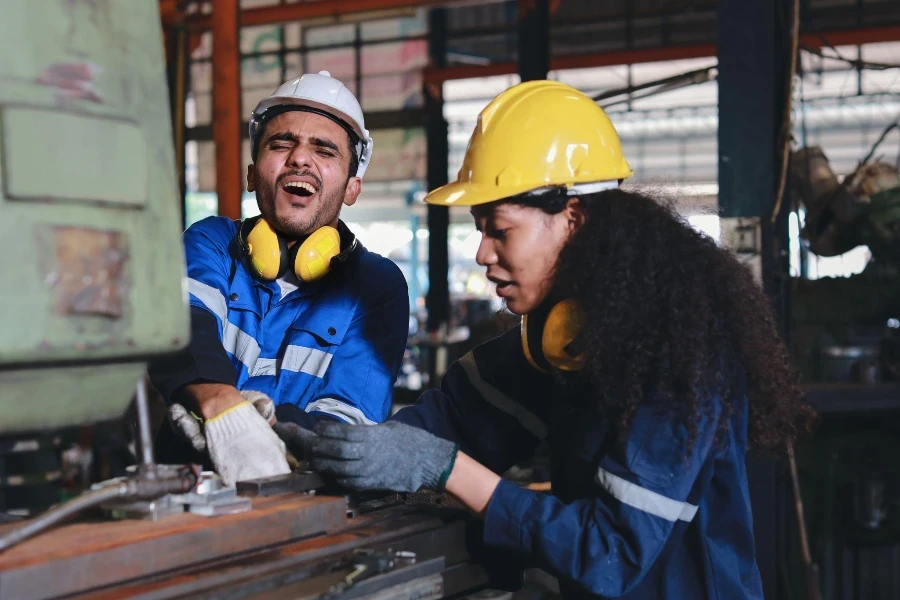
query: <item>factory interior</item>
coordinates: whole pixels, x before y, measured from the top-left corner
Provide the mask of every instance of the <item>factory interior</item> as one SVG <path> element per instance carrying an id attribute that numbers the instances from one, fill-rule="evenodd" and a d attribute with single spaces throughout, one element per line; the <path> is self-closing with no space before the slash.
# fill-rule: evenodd
<path id="1" fill-rule="evenodd" d="M 0 598 L 230 598 L 548 600 L 582 598 L 764 598 L 772 600 L 900 600 L 900 4 L 891 0 L 0 0 L 0 226 L 6 280 L 0 303 Z M 525 290 L 539 262 L 558 280 L 533 303 Z M 578 322 L 557 356 L 547 337 Z M 551 324 L 566 292 L 581 302 Z M 664 395 L 670 412 L 652 410 Z"/>

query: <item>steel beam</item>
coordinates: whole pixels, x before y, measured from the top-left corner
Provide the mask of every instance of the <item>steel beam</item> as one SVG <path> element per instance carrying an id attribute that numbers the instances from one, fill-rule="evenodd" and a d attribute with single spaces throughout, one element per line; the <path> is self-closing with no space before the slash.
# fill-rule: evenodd
<path id="1" fill-rule="evenodd" d="M 252 27 L 316 19 L 338 18 L 352 15 L 393 11 L 406 9 L 413 10 L 422 7 L 434 6 L 436 7 L 460 4 L 460 1 L 446 0 L 314 0 L 300 3 L 282 4 L 241 10 L 240 22 L 242 26 Z M 169 9 L 163 13 L 167 25 L 181 22 L 192 31 L 208 30 L 213 28 L 212 20 L 209 15 L 191 15 L 175 14 Z"/>
<path id="2" fill-rule="evenodd" d="M 213 27 L 213 129 L 216 155 L 216 187 L 218 199 L 219 214 L 234 219 L 241 218 L 241 199 L 243 175 L 241 160 L 241 94 L 239 48 L 239 0 L 220 0 L 215 3 L 212 21 Z"/>
<path id="3" fill-rule="evenodd" d="M 548 0 L 518 0 L 518 60 L 517 69 L 522 81 L 542 80 L 546 78 L 550 68 L 550 13 Z"/>
<path id="4" fill-rule="evenodd" d="M 782 209 L 782 218 L 773 221 L 771 216 L 780 182 L 780 159 L 784 146 L 784 134 L 790 131 L 785 108 L 789 84 L 790 44 L 792 17 L 789 10 L 792 3 L 781 0 L 719 0 L 717 11 L 718 100 L 719 105 L 718 150 L 719 209 L 726 221 L 733 222 L 739 217 L 758 223 L 759 243 L 754 249 L 761 257 L 761 276 L 763 285 L 771 300 L 777 320 L 784 330 L 788 318 L 787 277 L 787 216 Z M 757 563 L 765 597 L 776 600 L 785 598 L 785 573 L 779 560 L 786 542 L 784 503 L 785 487 L 773 460 L 751 454 L 747 458 L 747 474 L 752 510 Z M 785 197 L 782 208 L 790 207 L 789 198 Z"/>
<path id="5" fill-rule="evenodd" d="M 697 43 L 683 45 L 628 49 L 605 52 L 561 56 L 550 58 L 550 70 L 562 70 L 677 60 L 696 58 L 716 57 L 716 43 Z M 836 46 L 886 42 L 900 40 L 900 26 L 883 26 L 814 32 L 802 34 L 800 40 L 801 45 L 816 48 L 826 46 L 825 41 Z M 437 83 L 453 80 L 513 74 L 517 72 L 517 63 L 512 61 L 483 65 L 463 65 L 441 68 L 429 67 L 424 70 L 423 78 L 426 82 Z"/>
<path id="6" fill-rule="evenodd" d="M 427 223 L 429 231 L 429 259 L 428 266 L 429 282 L 426 297 L 427 322 L 426 329 L 430 332 L 435 332 L 448 324 L 450 313 L 448 228 L 449 230 L 449 208 L 429 205 L 427 209 Z M 425 82 L 424 87 L 425 109 L 427 117 L 426 137 L 427 141 L 427 185 L 429 191 L 448 183 L 448 157 L 449 153 L 448 134 L 448 125 L 443 113 L 442 83 L 434 84 Z M 447 21 L 446 9 L 439 8 L 429 11 L 429 51 L 431 64 L 439 68 L 445 65 L 446 59 Z"/>

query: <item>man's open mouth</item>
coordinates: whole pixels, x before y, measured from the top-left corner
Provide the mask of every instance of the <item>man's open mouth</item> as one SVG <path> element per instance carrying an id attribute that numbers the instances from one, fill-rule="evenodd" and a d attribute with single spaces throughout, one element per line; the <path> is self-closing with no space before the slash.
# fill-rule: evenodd
<path id="1" fill-rule="evenodd" d="M 316 188 L 311 184 L 306 182 L 292 181 L 293 182 L 288 182 L 283 185 L 283 189 L 290 194 L 302 197 L 309 197 L 316 193 Z"/>

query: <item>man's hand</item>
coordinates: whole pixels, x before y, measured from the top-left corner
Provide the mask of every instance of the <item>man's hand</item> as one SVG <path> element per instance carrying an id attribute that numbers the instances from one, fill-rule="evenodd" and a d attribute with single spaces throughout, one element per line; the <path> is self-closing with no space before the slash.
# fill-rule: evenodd
<path id="1" fill-rule="evenodd" d="M 453 467 L 458 451 L 456 444 L 436 437 L 425 431 L 399 422 L 388 422 L 372 426 L 352 425 L 335 422 L 320 422 L 315 429 L 318 436 L 311 440 L 307 457 L 314 469 L 334 475 L 340 485 L 359 490 L 386 490 L 402 492 L 414 492 L 424 487 L 442 491 Z"/>
<path id="2" fill-rule="evenodd" d="M 232 485 L 238 481 L 288 473 L 297 462 L 286 450 L 285 445 L 272 430 L 271 425 L 275 423 L 275 408 L 273 400 L 261 392 L 249 390 L 238 393 L 236 389 L 231 388 L 240 400 L 205 421 L 191 414 L 180 404 L 173 404 L 169 409 L 169 417 L 175 430 L 189 440 L 194 448 L 201 452 L 208 451 L 214 467 L 226 485 Z M 232 402 L 227 391 L 222 401 L 207 402 L 206 407 L 220 407 Z"/>
<path id="3" fill-rule="evenodd" d="M 274 432 L 270 424 L 250 402 L 245 401 L 222 412 L 205 422 L 204 426 L 207 449 L 214 467 L 226 485 L 232 485 L 240 481 L 290 473 L 291 469 L 288 463 L 285 445 Z"/>
<path id="4" fill-rule="evenodd" d="M 182 393 L 192 399 L 198 408 L 203 419 L 211 419 L 222 412 L 239 404 L 245 400 L 237 389 L 231 385 L 216 383 L 195 383 L 184 386 Z"/>
<path id="5" fill-rule="evenodd" d="M 192 414 L 181 404 L 175 403 L 169 407 L 168 416 L 174 430 L 190 441 L 193 448 L 199 452 L 205 452 L 207 448 L 206 438 L 202 427 L 203 419 Z M 230 386 L 217 384 L 198 384 L 204 386 L 209 385 L 227 388 L 237 393 L 238 401 L 233 403 L 228 390 L 224 390 L 225 396 L 220 400 L 213 399 L 213 403 L 206 403 L 208 408 L 226 406 L 224 410 L 245 401 L 251 402 L 262 417 L 271 425 L 275 424 L 276 419 L 274 401 L 262 392 L 247 390 L 240 392 Z M 222 411 L 216 411 L 214 416 Z"/>

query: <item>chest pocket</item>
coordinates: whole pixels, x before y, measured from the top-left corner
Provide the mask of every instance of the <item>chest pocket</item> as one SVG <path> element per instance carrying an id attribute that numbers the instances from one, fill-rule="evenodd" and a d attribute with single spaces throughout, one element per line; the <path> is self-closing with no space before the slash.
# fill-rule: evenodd
<path id="1" fill-rule="evenodd" d="M 281 371 L 305 373 L 321 380 L 325 375 L 330 365 L 334 353 L 344 340 L 353 315 L 351 311 L 335 309 L 320 309 L 306 310 L 298 316 L 291 325 L 286 347 L 282 356 L 280 367 Z"/>

